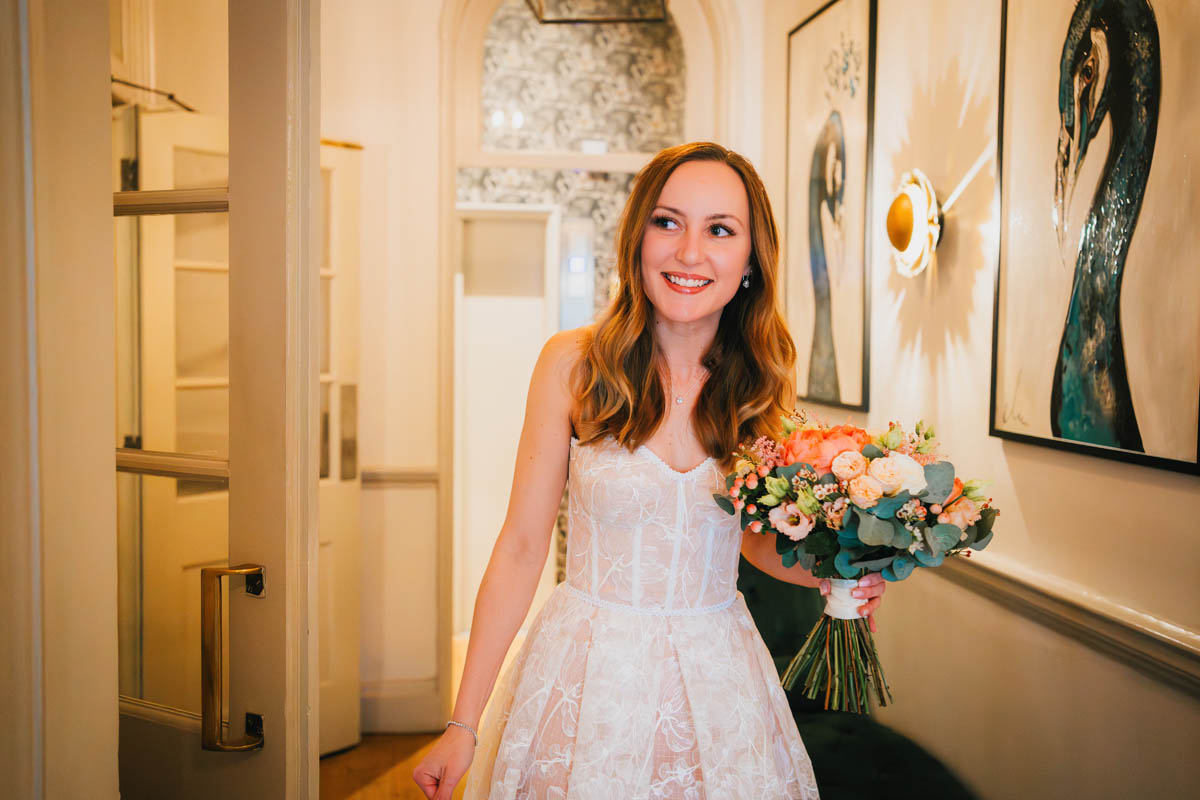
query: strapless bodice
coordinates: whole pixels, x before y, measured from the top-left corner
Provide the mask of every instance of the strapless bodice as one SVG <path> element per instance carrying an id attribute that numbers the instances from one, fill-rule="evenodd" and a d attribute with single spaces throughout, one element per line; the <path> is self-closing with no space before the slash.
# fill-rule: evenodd
<path id="1" fill-rule="evenodd" d="M 722 473 L 711 457 L 684 474 L 673 469 L 644 445 L 630 452 L 610 437 L 586 446 L 572 438 L 569 466 L 569 521 L 566 566 L 567 588 L 596 602 L 636 613 L 675 615 L 698 614 L 728 606 L 735 597 L 741 535 L 736 518 L 722 512 L 711 495 L 724 485 Z"/>

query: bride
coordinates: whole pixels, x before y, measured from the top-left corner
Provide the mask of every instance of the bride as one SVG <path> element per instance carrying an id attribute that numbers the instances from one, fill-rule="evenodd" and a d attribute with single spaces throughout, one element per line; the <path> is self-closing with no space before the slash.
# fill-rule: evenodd
<path id="1" fill-rule="evenodd" d="M 736 588 L 738 552 L 762 571 L 795 585 L 828 587 L 800 567 L 784 568 L 769 537 L 744 531 L 712 501 L 738 443 L 772 433 L 793 406 L 794 347 L 777 307 L 778 233 L 765 188 L 748 160 L 714 143 L 694 143 L 665 149 L 640 170 L 616 235 L 619 294 L 595 325 L 554 335 L 545 345 L 533 373 L 506 517 L 477 596 L 465 667 L 452 718 L 413 776 L 426 797 L 446 800 L 468 769 L 467 798 L 816 798 L 814 773 L 768 653 Z M 506 653 L 529 608 L 545 560 L 563 488 L 569 482 L 570 503 L 566 579 L 550 596 L 495 693 L 482 731 L 476 730 Z M 885 584 L 873 574 L 859 581 L 860 613 L 869 617 L 878 606 Z"/>

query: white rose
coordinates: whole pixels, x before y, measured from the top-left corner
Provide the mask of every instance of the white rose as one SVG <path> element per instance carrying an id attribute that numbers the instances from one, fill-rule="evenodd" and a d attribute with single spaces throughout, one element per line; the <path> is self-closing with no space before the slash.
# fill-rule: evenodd
<path id="1" fill-rule="evenodd" d="M 900 466 L 894 459 L 894 454 L 888 456 L 875 459 L 871 461 L 868 467 L 867 474 L 879 482 L 884 495 L 891 496 L 898 492 L 902 484 L 902 472 Z"/>
<path id="2" fill-rule="evenodd" d="M 887 458 L 894 461 L 900 470 L 900 489 L 908 491 L 912 496 L 925 489 L 927 484 L 923 466 L 910 456 L 902 453 L 892 452 Z"/>
<path id="3" fill-rule="evenodd" d="M 840 453 L 832 460 L 831 469 L 834 475 L 841 481 L 848 481 L 863 474 L 867 468 L 867 460 L 859 451 L 847 450 Z"/>

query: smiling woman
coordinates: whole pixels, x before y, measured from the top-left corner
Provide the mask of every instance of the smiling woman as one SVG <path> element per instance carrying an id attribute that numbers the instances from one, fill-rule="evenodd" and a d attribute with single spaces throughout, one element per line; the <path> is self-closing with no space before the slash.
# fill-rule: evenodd
<path id="1" fill-rule="evenodd" d="M 778 308 L 776 291 L 777 233 L 766 190 L 746 159 L 714 143 L 671 147 L 655 156 L 636 178 L 616 235 L 620 284 L 615 299 L 595 325 L 554 335 L 544 347 L 531 380 L 508 511 L 478 593 L 462 681 L 446 732 L 413 774 L 426 796 L 445 797 L 471 766 L 466 796 L 497 798 L 562 796 L 600 798 L 640 796 L 651 786 L 656 796 L 817 797 L 814 774 L 769 654 L 736 587 L 739 553 L 780 580 L 811 587 L 819 582 L 804 568 L 787 569 L 711 500 L 735 444 L 764 434 L 791 405 L 794 349 Z M 565 483 L 570 497 L 565 581 L 553 589 L 496 689 L 482 728 L 478 726 L 504 656 L 530 603 Z M 863 615 L 878 607 L 881 580 L 861 583 Z"/>

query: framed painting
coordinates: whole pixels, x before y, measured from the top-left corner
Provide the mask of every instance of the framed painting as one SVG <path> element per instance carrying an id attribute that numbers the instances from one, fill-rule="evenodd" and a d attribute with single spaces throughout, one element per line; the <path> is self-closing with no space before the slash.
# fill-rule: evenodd
<path id="1" fill-rule="evenodd" d="M 1200 225 L 1200 176 L 1195 167 L 1200 155 L 1200 106 L 1195 101 L 1195 76 L 1200 73 L 1200 5 L 1162 0 L 1084 0 L 1046 3 L 1041 0 L 1006 0 L 1002 11 L 1000 108 L 1001 170 L 1000 260 L 996 278 L 989 433 L 998 437 L 1200 475 Z"/>
<path id="2" fill-rule="evenodd" d="M 866 411 L 869 397 L 869 345 L 868 224 L 873 120 L 876 0 L 832 0 L 788 33 L 785 303 L 788 322 L 797 347 L 797 400 Z"/>

